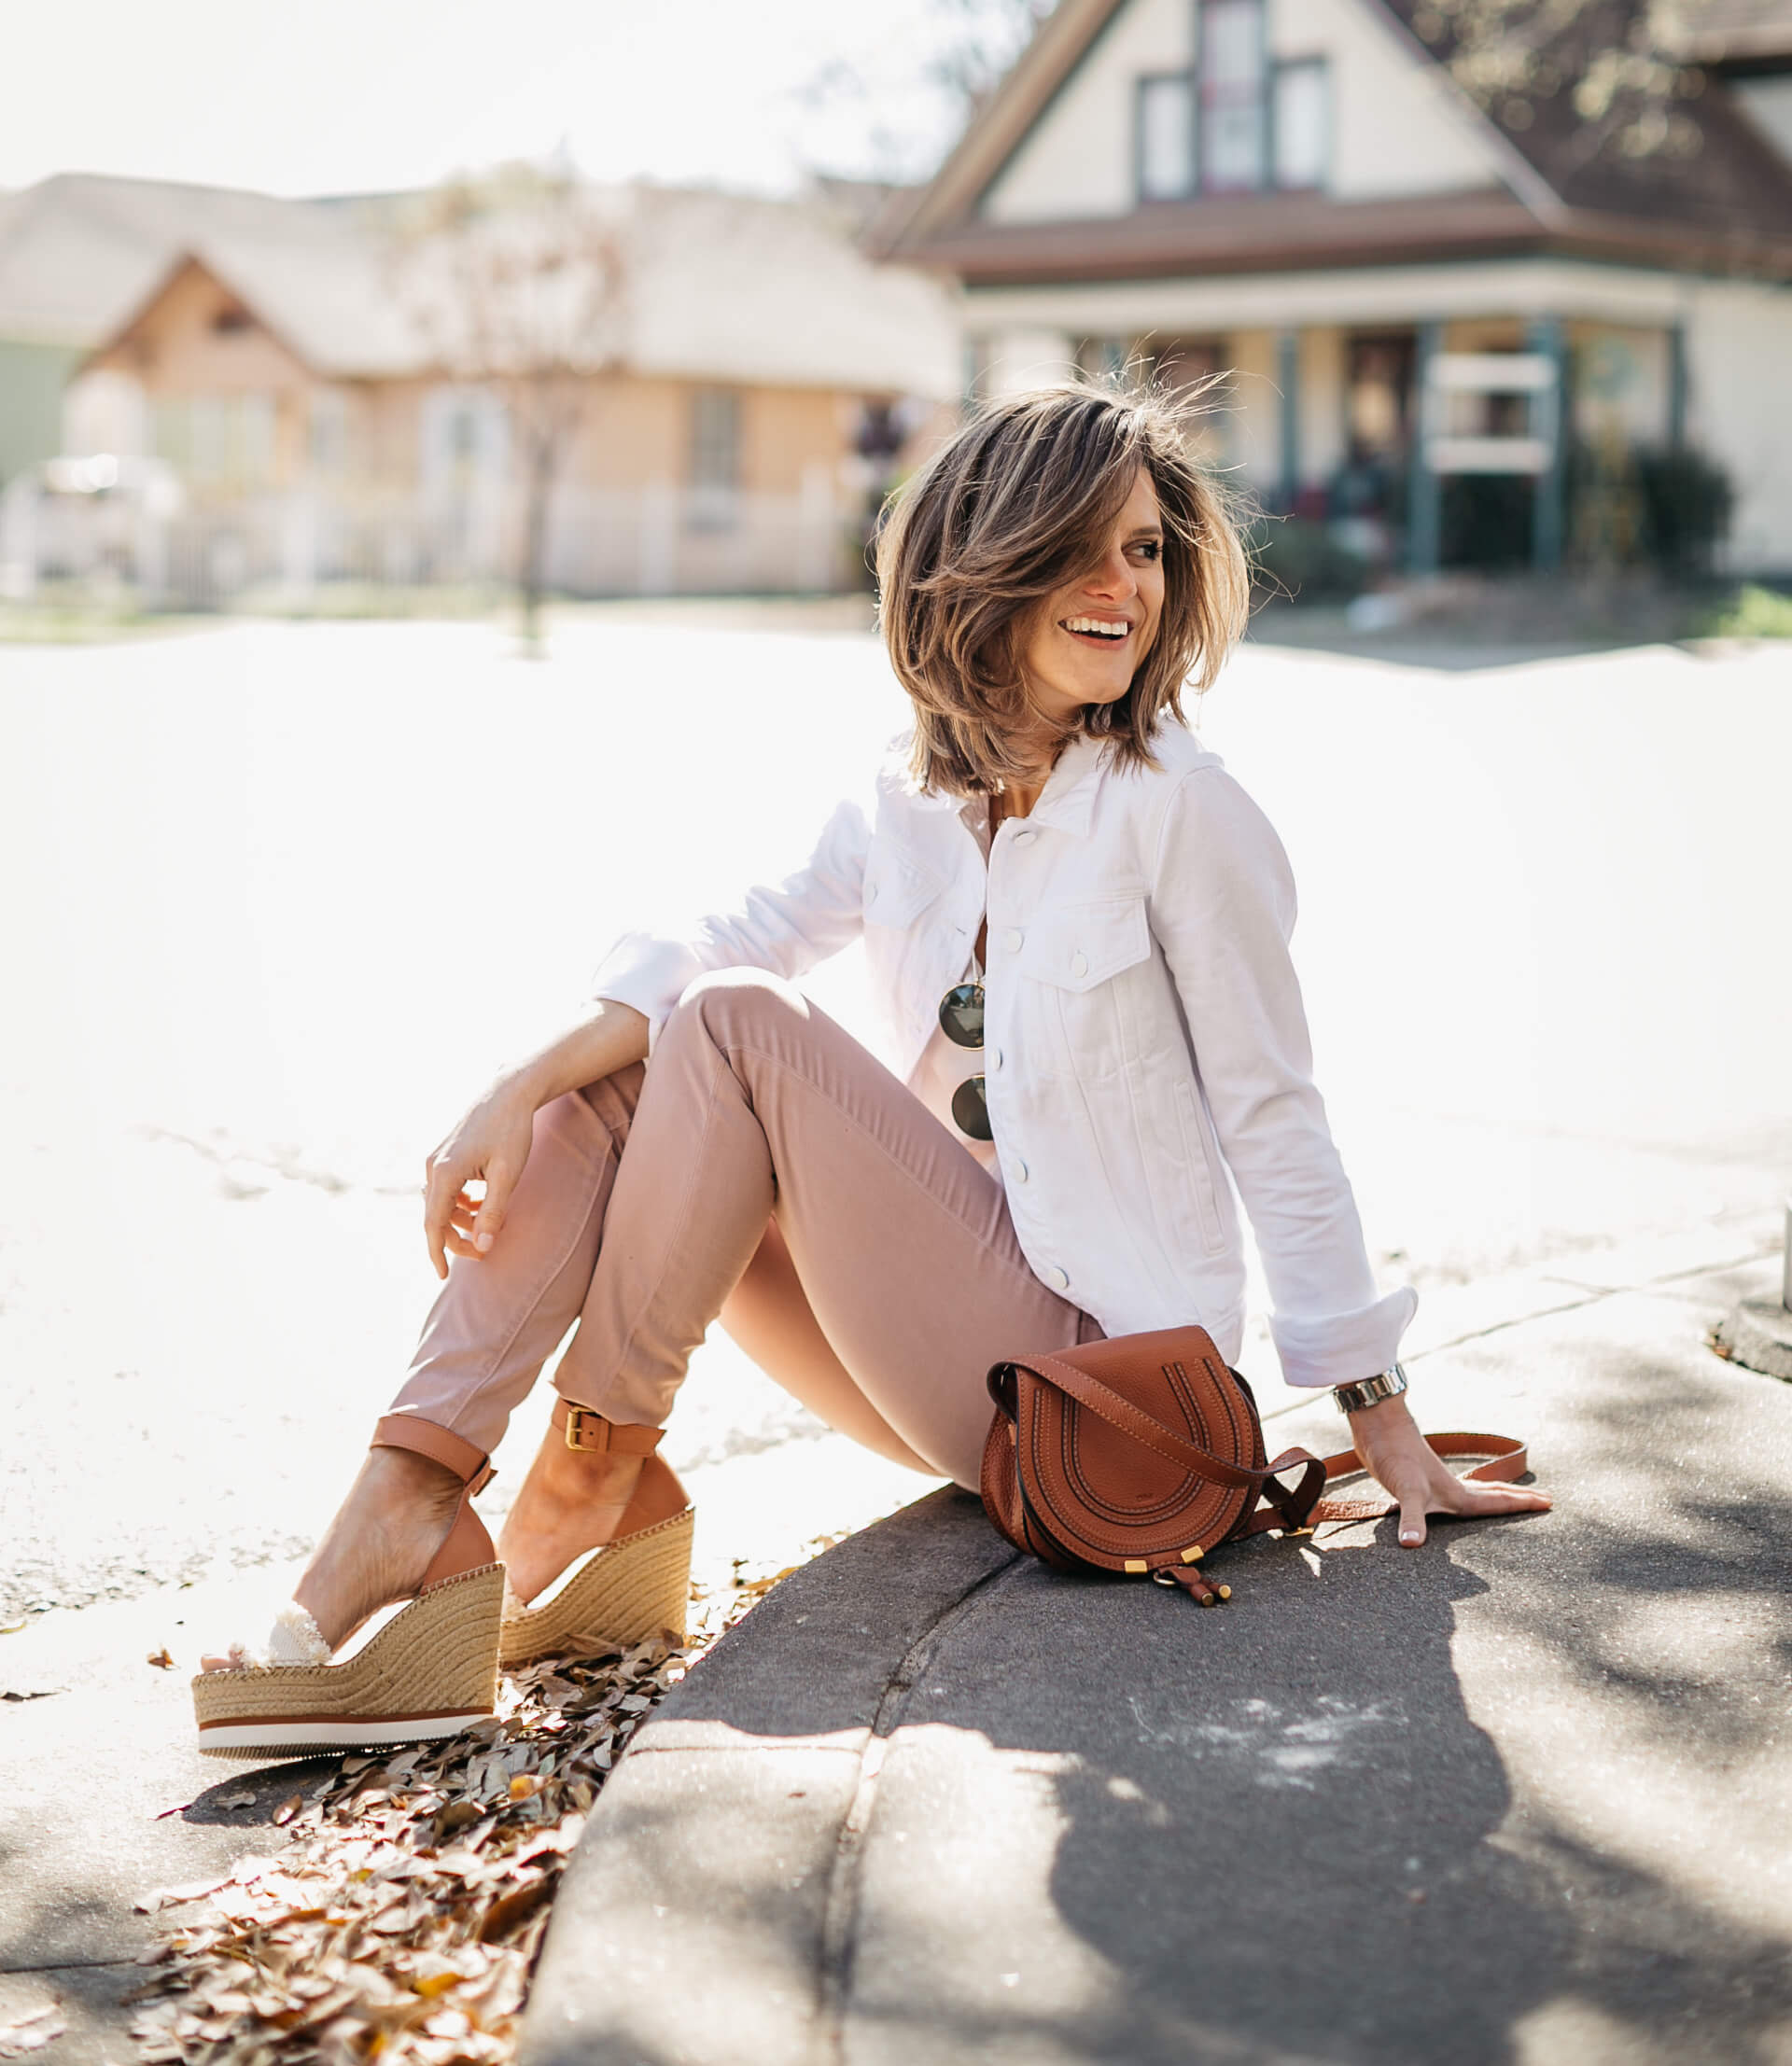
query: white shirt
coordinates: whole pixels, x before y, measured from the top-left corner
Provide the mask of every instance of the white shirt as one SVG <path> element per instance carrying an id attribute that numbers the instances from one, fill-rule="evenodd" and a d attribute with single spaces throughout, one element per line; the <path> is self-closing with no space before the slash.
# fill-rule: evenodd
<path id="1" fill-rule="evenodd" d="M 737 911 L 705 919 L 687 940 L 624 934 L 599 968 L 594 992 L 643 1012 L 652 1039 L 688 984 L 710 970 L 758 965 L 791 979 L 861 937 L 875 996 L 901 1072 L 918 1094 L 944 991 L 962 977 L 987 908 L 986 1043 L 982 1059 L 1001 1178 L 1021 1248 L 1040 1279 L 1092 1314 L 1109 1335 L 1199 1321 L 1232 1362 L 1243 1339 L 1245 1265 L 1234 1186 L 1249 1215 L 1274 1306 L 1270 1325 L 1287 1382 L 1315 1388 L 1365 1377 L 1391 1365 L 1418 1300 L 1409 1288 L 1378 1296 L 1352 1197 L 1314 1087 L 1305 1016 L 1288 949 L 1296 907 L 1287 858 L 1267 821 L 1211 751 L 1171 724 L 1155 741 L 1157 768 L 1120 772 L 1095 741 L 1067 747 L 1029 817 L 1003 820 L 986 858 L 958 798 L 917 794 L 905 775 L 907 740 L 895 742 L 868 798 L 845 800 L 827 820 L 808 862 L 781 884 L 749 889 Z"/>

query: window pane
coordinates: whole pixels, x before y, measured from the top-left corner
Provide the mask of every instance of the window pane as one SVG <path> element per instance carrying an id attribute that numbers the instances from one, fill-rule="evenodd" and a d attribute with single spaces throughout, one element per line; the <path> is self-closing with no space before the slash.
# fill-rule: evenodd
<path id="1" fill-rule="evenodd" d="M 1203 11 L 1201 60 L 1204 84 L 1213 88 L 1255 90 L 1263 70 L 1264 40 L 1260 0 L 1208 0 Z"/>
<path id="2" fill-rule="evenodd" d="M 739 421 L 738 395 L 729 390 L 698 390 L 693 398 L 692 484 L 697 488 L 727 491 L 736 487 L 738 473 Z"/>
<path id="3" fill-rule="evenodd" d="M 1201 185 L 1209 190 L 1251 189 L 1264 186 L 1267 174 L 1264 38 L 1261 0 L 1206 0 L 1201 12 L 1200 131 Z"/>
<path id="4" fill-rule="evenodd" d="M 1323 61 L 1287 65 L 1280 69 L 1276 82 L 1275 113 L 1276 184 L 1283 188 L 1313 188 L 1325 186 L 1329 166 L 1329 74 Z"/>
<path id="5" fill-rule="evenodd" d="M 1257 188 L 1264 183 L 1263 113 L 1260 105 L 1208 108 L 1204 125 L 1203 184 L 1211 190 Z"/>
<path id="6" fill-rule="evenodd" d="M 1141 197 L 1146 200 L 1181 197 L 1194 187 L 1194 118 L 1192 81 L 1184 77 L 1166 77 L 1142 80 L 1139 106 L 1141 130 L 1139 157 Z"/>

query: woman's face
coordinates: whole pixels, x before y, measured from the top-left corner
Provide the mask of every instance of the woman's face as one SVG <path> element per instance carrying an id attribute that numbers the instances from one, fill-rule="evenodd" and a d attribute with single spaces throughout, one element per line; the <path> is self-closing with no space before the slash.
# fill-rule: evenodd
<path id="1" fill-rule="evenodd" d="M 1113 703 L 1123 697 L 1155 640 L 1164 600 L 1163 530 L 1157 496 L 1150 474 L 1142 466 L 1098 561 L 1041 605 L 1022 651 L 1029 699 L 1035 709 L 1056 727 L 1069 724 L 1085 705 Z"/>

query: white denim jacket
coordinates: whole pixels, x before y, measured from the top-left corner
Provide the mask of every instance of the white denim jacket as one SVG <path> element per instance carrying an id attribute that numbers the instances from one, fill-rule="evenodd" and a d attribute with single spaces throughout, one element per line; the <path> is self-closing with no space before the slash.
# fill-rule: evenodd
<path id="1" fill-rule="evenodd" d="M 805 866 L 779 885 L 750 889 L 737 912 L 705 919 L 689 940 L 625 934 L 599 967 L 594 994 L 639 1009 L 654 1035 L 688 984 L 707 970 L 754 965 L 792 979 L 861 936 L 899 1071 L 911 1078 L 933 1032 L 942 994 L 961 978 L 987 900 L 985 1070 L 988 1108 L 1014 1226 L 1035 1274 L 1114 1334 L 1198 1321 L 1235 1362 L 1244 1329 L 1245 1264 L 1233 1186 L 1248 1212 L 1274 1305 L 1270 1325 L 1287 1382 L 1315 1388 L 1365 1377 L 1391 1365 L 1418 1301 L 1408 1288 L 1378 1297 L 1354 1202 L 1312 1081 L 1309 1033 L 1288 945 L 1296 906 L 1287 857 L 1267 819 L 1211 752 L 1178 725 L 1156 736 L 1157 770 L 1119 771 L 1093 741 L 1068 747 L 1029 817 L 1000 825 L 987 862 L 954 798 L 917 794 L 905 772 L 907 740 L 894 743 L 871 799 L 840 803 Z"/>

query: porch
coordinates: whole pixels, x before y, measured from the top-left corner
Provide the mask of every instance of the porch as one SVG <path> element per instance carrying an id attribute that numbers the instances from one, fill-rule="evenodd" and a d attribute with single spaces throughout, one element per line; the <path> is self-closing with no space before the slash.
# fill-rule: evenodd
<path id="1" fill-rule="evenodd" d="M 1179 389 L 1207 388 L 1206 453 L 1270 513 L 1317 523 L 1375 568 L 1427 573 L 1445 566 L 1558 568 L 1566 558 L 1623 557 L 1647 481 L 1694 446 L 1732 477 L 1738 502 L 1729 563 L 1740 567 L 1792 565 L 1792 494 L 1758 449 L 1781 412 L 1768 401 L 1771 357 L 1792 346 L 1792 297 L 1784 290 L 1547 260 L 1379 269 L 1363 272 L 973 289 L 966 297 L 971 380 L 981 393 L 1000 392 L 1078 367 L 1094 373 L 1143 365 Z M 1570 471 L 1582 490 L 1570 509 Z"/>

